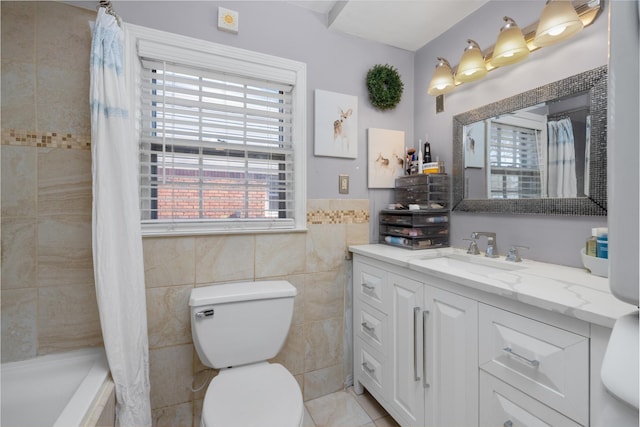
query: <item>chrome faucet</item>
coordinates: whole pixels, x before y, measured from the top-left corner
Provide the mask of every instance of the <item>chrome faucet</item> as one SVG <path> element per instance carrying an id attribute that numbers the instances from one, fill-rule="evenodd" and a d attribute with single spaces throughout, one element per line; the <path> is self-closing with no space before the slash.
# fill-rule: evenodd
<path id="1" fill-rule="evenodd" d="M 481 236 L 487 237 L 487 246 L 485 254 L 486 257 L 495 258 L 499 256 L 498 254 L 496 238 L 496 232 L 471 232 L 471 239 L 477 239 Z"/>
<path id="2" fill-rule="evenodd" d="M 507 254 L 505 260 L 508 261 L 518 262 L 522 262 L 522 259 L 519 253 L 518 248 L 527 249 L 531 249 L 527 246 L 519 245 L 512 245 Z"/>
<path id="3" fill-rule="evenodd" d="M 481 253 L 480 252 L 477 245 L 476 239 L 465 239 L 467 238 L 461 240 L 469 241 L 471 241 L 467 250 L 467 254 L 477 255 Z"/>

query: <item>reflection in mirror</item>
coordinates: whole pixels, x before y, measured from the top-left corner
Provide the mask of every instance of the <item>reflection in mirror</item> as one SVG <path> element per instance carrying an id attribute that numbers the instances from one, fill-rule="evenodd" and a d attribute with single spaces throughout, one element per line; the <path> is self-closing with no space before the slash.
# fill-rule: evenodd
<path id="1" fill-rule="evenodd" d="M 453 175 L 454 210 L 475 212 L 536 213 L 568 215 L 606 215 L 606 66 L 586 72 L 454 117 L 454 160 Z"/>
<path id="2" fill-rule="evenodd" d="M 480 199 L 485 198 L 498 199 L 562 197 L 584 197 L 589 194 L 588 188 L 590 116 L 588 92 L 569 97 L 538 104 L 466 125 L 463 129 L 465 166 L 464 170 L 465 198 Z"/>

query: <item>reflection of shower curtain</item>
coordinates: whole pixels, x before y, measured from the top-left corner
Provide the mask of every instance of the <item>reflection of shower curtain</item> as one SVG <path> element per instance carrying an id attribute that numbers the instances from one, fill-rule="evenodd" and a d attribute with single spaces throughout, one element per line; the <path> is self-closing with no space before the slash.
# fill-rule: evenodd
<path id="1" fill-rule="evenodd" d="M 547 186 L 547 148 L 545 145 L 546 140 L 540 137 L 541 130 L 536 130 L 535 133 L 536 145 L 538 157 L 538 165 L 540 173 L 540 197 L 544 198 L 548 197 Z"/>
<path id="2" fill-rule="evenodd" d="M 570 119 L 565 118 L 560 120 L 548 122 L 549 156 L 548 181 L 549 197 L 577 197 L 577 180 L 575 166 L 575 153 L 573 132 Z"/>
<path id="3" fill-rule="evenodd" d="M 90 92 L 91 98 L 91 141 L 93 184 L 93 252 L 95 287 L 106 354 L 115 385 L 117 426 L 151 426 L 148 347 L 144 273 L 138 192 L 138 148 L 132 136 L 127 103 L 128 98 L 123 71 L 123 32 L 115 18 L 99 8 L 92 39 Z"/>
<path id="4" fill-rule="evenodd" d="M 584 193 L 587 197 L 589 195 L 590 173 L 590 146 L 591 124 L 591 117 L 589 114 L 586 118 L 585 156 L 584 183 Z"/>

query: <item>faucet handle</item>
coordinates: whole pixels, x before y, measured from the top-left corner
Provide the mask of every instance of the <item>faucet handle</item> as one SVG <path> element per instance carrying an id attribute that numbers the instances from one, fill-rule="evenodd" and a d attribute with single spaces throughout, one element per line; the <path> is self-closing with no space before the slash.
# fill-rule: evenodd
<path id="1" fill-rule="evenodd" d="M 471 242 L 467 250 L 467 254 L 477 255 L 481 253 L 480 252 L 477 245 L 476 239 L 472 239 L 464 238 L 461 240 L 469 241 Z"/>
<path id="2" fill-rule="evenodd" d="M 519 253 L 518 248 L 526 249 L 530 249 L 530 247 L 522 245 L 511 245 L 511 246 L 506 256 L 505 260 L 508 261 L 516 262 L 520 262 L 523 260 L 522 259 Z"/>

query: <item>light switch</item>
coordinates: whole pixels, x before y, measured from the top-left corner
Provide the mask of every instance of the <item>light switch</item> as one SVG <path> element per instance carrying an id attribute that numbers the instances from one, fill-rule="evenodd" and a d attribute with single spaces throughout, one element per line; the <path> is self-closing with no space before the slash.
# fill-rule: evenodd
<path id="1" fill-rule="evenodd" d="M 339 194 L 348 194 L 349 192 L 349 176 L 347 175 L 339 175 Z"/>
<path id="2" fill-rule="evenodd" d="M 238 12 L 222 7 L 218 7 L 218 29 L 232 33 L 237 34 L 239 26 L 238 24 L 239 16 Z"/>

